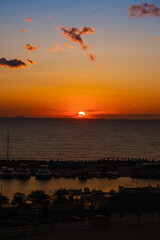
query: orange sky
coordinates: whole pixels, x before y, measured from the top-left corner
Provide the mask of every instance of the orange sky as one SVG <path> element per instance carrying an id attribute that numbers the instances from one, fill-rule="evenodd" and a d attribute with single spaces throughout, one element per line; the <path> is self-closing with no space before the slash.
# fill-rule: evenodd
<path id="1" fill-rule="evenodd" d="M 0 50 L 1 54 L 0 59 L 0 117 L 23 115 L 26 117 L 77 117 L 78 111 L 84 111 L 87 118 L 105 118 L 123 115 L 130 115 L 134 118 L 137 114 L 141 116 L 155 118 L 160 115 L 160 83 L 159 79 L 160 73 L 159 63 L 160 61 L 160 34 L 159 30 L 160 24 L 160 18 L 153 16 L 142 16 L 137 19 L 137 16 L 129 16 L 130 1 L 115 1 L 119 10 L 117 15 L 115 15 L 114 6 L 110 1 L 108 7 L 105 1 L 101 0 L 102 6 L 93 1 L 93 10 L 87 1 L 85 11 L 82 3 L 71 4 L 65 6 L 65 2 L 61 0 L 56 6 L 52 6 L 53 3 L 47 0 L 48 6 L 45 1 L 40 0 L 39 11 L 38 15 L 35 2 L 31 10 L 27 3 L 13 4 L 11 0 L 3 3 L 1 11 L 2 21 L 0 28 L 2 35 Z M 51 16 L 51 7 L 54 7 L 53 16 Z M 76 27 L 73 34 L 71 36 L 72 27 Z M 17 68 L 14 64 L 20 64 Z M 74 1 L 69 0 L 68 4 Z M 153 0 L 153 5 L 157 2 Z M 63 2 L 62 8 L 59 6 Z M 20 60 L 23 62 L 16 62 Z M 65 13 L 62 12 L 66 9 Z"/>

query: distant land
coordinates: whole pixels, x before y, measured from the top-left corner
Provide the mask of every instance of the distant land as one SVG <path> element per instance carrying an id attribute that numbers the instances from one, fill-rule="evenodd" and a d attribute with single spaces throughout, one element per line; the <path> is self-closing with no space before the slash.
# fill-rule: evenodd
<path id="1" fill-rule="evenodd" d="M 128 114 L 102 114 L 95 117 L 86 117 L 82 119 L 97 119 L 104 120 L 102 119 L 118 120 L 160 120 L 160 114 Z M 23 116 L 0 116 L 0 118 L 7 119 L 22 119 L 26 118 L 37 119 L 48 119 L 46 118 L 53 119 L 80 119 L 78 118 L 72 117 L 74 118 L 68 117 L 45 117 L 37 116 L 39 117 L 31 116 L 25 116 L 21 115 Z"/>

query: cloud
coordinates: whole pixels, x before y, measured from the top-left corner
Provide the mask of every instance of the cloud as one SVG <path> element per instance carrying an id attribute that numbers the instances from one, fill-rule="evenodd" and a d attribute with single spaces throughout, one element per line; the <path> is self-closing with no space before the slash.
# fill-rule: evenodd
<path id="1" fill-rule="evenodd" d="M 30 17 L 28 17 L 23 21 L 33 23 L 34 22 L 32 18 Z"/>
<path id="2" fill-rule="evenodd" d="M 135 103 L 131 105 L 133 106 L 131 107 L 138 107 L 139 105 Z"/>
<path id="3" fill-rule="evenodd" d="M 94 12 L 92 13 L 97 14 L 97 11 L 95 10 L 92 11 Z"/>
<path id="4" fill-rule="evenodd" d="M 16 59 L 7 60 L 6 58 L 0 58 L 0 66 L 8 67 L 12 68 L 16 68 L 25 67 L 27 66 L 26 63 L 20 60 Z"/>
<path id="5" fill-rule="evenodd" d="M 20 29 L 21 32 L 30 32 L 30 30 Z"/>
<path id="6" fill-rule="evenodd" d="M 51 51 L 54 52 L 60 51 L 65 52 L 71 52 L 71 50 L 65 49 L 61 46 L 59 46 L 56 42 L 56 47 L 54 48 L 50 48 Z"/>
<path id="7" fill-rule="evenodd" d="M 21 60 L 15 58 L 15 59 L 8 60 L 5 58 L 0 58 L 0 66 L 8 67 L 13 68 L 27 67 L 27 62 L 30 64 L 35 64 L 34 62 L 28 59 L 26 59 L 26 62 L 24 62 Z"/>
<path id="8" fill-rule="evenodd" d="M 102 65 L 98 65 L 98 68 L 102 70 L 104 69 L 104 66 Z"/>
<path id="9" fill-rule="evenodd" d="M 94 30 L 96 29 L 85 26 L 80 30 L 76 27 L 68 28 L 70 27 L 60 26 L 53 29 L 57 29 L 57 28 L 62 30 L 63 31 L 62 35 L 67 37 L 68 38 L 70 42 L 75 42 L 79 44 L 82 48 L 83 50 L 87 50 L 88 46 L 88 45 L 85 44 L 82 38 L 83 35 L 90 34 L 92 34 L 96 31 Z"/>
<path id="10" fill-rule="evenodd" d="M 153 39 L 156 41 L 160 41 L 160 37 L 157 37 Z"/>
<path id="11" fill-rule="evenodd" d="M 90 28 L 90 27 L 85 26 L 81 29 L 80 34 L 80 35 L 84 35 L 88 33 L 90 34 L 94 34 L 95 29 L 94 28 Z"/>
<path id="12" fill-rule="evenodd" d="M 74 47 L 74 46 L 67 44 L 65 44 L 63 45 L 70 49 L 73 49 Z"/>
<path id="13" fill-rule="evenodd" d="M 96 109 L 85 109 L 84 112 L 93 113 L 99 111 Z"/>
<path id="14" fill-rule="evenodd" d="M 139 4 L 135 4 L 133 5 L 129 8 L 130 16 L 131 17 L 141 18 L 147 16 L 156 17 L 160 17 L 160 8 L 159 8 L 156 6 L 152 4 L 145 3 L 141 3 L 139 6 Z"/>
<path id="15" fill-rule="evenodd" d="M 103 113 L 105 114 L 101 113 L 103 114 L 94 114 L 90 117 L 96 118 L 105 119 L 160 119 L 160 114 L 107 114 Z"/>
<path id="16" fill-rule="evenodd" d="M 39 49 L 38 48 L 38 47 L 30 45 L 31 44 L 27 44 L 24 46 L 27 50 L 32 51 Z"/>
<path id="17" fill-rule="evenodd" d="M 48 16 L 49 20 L 50 19 L 54 18 L 52 16 Z"/>
<path id="18" fill-rule="evenodd" d="M 32 65 L 36 63 L 31 60 L 27 59 L 26 60 L 27 62 Z"/>
<path id="19" fill-rule="evenodd" d="M 95 63 L 96 59 L 96 56 L 93 54 L 91 54 L 87 55 L 89 56 L 90 61 L 94 61 Z"/>

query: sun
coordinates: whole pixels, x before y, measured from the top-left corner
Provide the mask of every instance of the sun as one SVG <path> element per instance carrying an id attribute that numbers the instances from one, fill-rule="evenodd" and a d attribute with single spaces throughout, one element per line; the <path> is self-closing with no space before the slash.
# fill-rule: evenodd
<path id="1" fill-rule="evenodd" d="M 86 114 L 84 113 L 86 112 L 80 111 L 78 114 L 79 118 L 84 118 Z"/>

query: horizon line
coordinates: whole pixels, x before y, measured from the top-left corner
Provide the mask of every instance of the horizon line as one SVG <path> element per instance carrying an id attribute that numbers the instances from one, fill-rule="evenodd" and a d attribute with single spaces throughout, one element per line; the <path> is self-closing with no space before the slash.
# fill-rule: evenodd
<path id="1" fill-rule="evenodd" d="M 30 116 L 22 116 L 24 115 L 18 116 L 0 116 L 0 119 L 71 119 L 90 120 L 88 119 L 95 120 L 160 120 L 160 114 L 102 114 L 101 117 L 97 115 L 98 116 L 88 117 L 81 118 L 77 117 L 49 117 L 51 116 L 46 117 L 40 116 L 42 117 Z"/>

